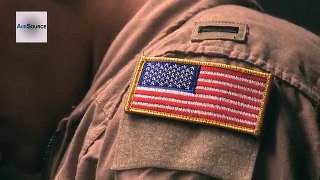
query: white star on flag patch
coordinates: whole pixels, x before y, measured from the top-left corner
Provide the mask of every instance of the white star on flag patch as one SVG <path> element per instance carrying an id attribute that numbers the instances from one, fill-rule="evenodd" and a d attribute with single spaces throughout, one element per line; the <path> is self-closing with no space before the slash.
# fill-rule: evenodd
<path id="1" fill-rule="evenodd" d="M 210 62 L 183 59 L 159 57 L 148 57 L 142 56 L 138 65 L 125 109 L 126 112 L 162 117 L 178 120 L 198 123 L 226 128 L 251 134 L 257 136 L 260 134 L 266 103 L 269 94 L 272 77 L 271 73 L 265 73 L 257 71 L 229 65 Z"/>

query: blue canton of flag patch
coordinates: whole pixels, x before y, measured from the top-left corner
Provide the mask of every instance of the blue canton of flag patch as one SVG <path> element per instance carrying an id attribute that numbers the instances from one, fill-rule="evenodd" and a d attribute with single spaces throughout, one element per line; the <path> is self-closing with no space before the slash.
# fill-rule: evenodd
<path id="1" fill-rule="evenodd" d="M 181 91 L 190 92 L 195 93 L 196 81 L 199 73 L 200 67 L 199 65 L 195 65 L 181 64 L 170 62 L 147 62 L 142 70 L 141 77 L 138 84 L 142 87 L 156 87 L 166 89 L 173 89 Z"/>

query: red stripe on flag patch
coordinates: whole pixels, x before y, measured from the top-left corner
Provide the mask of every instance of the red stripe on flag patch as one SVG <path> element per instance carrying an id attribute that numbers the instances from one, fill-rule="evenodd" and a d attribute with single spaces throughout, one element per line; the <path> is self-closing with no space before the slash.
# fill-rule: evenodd
<path id="1" fill-rule="evenodd" d="M 211 115 L 205 114 L 200 113 L 195 111 L 196 112 L 186 111 L 188 112 L 183 112 L 179 111 L 179 110 L 162 107 L 157 107 L 138 105 L 134 104 L 133 106 L 136 108 L 144 109 L 148 109 L 165 113 L 169 113 L 179 115 L 185 116 L 189 116 L 208 119 L 213 119 L 217 120 L 222 123 L 235 125 L 236 126 L 242 126 L 248 128 L 253 128 L 256 126 L 252 125 L 243 123 L 235 121 L 234 122 L 230 122 L 230 119 L 224 118 L 225 117 Z"/>
<path id="2" fill-rule="evenodd" d="M 245 113 L 242 111 L 238 111 L 234 109 L 224 107 L 216 105 L 206 104 L 201 103 L 197 102 L 193 102 L 187 101 L 185 102 L 173 100 L 171 101 L 167 100 L 143 98 L 138 97 L 134 97 L 132 102 L 143 102 L 153 104 L 163 105 L 167 105 L 173 107 L 183 108 L 190 110 L 200 110 L 206 112 L 217 113 L 224 114 L 228 116 L 238 118 L 244 120 L 255 122 L 256 120 L 256 116 L 258 115 L 253 114 Z M 186 106 L 189 108 L 185 108 Z"/>
<path id="3" fill-rule="evenodd" d="M 250 98 L 246 99 L 246 96 L 242 96 L 242 97 L 237 96 L 237 94 L 232 94 L 231 92 L 227 91 L 219 92 L 219 90 L 217 89 L 205 90 L 207 89 L 197 89 L 196 92 L 198 94 L 203 94 L 207 95 L 214 96 L 224 97 L 231 100 L 241 102 L 252 105 L 257 107 L 262 103 L 254 100 L 256 99 Z"/>
<path id="4" fill-rule="evenodd" d="M 259 108 L 243 103 L 237 101 L 233 101 L 229 99 L 227 99 L 223 97 L 215 96 L 203 95 L 199 94 L 196 96 L 189 96 L 185 94 L 182 93 L 178 94 L 162 92 L 155 91 L 149 90 L 141 90 L 137 89 L 135 94 L 141 94 L 149 96 L 149 98 L 158 96 L 160 92 L 161 93 L 161 97 L 178 99 L 179 100 L 197 101 L 199 102 L 213 104 L 222 106 L 235 109 L 238 109 L 242 111 L 254 114 L 258 114 L 259 112 Z"/>
<path id="5" fill-rule="evenodd" d="M 227 90 L 231 88 L 230 87 L 235 89 L 236 92 L 250 97 L 260 98 L 260 100 L 263 96 L 262 92 L 261 94 L 260 92 L 262 91 L 255 92 L 249 91 L 245 89 L 240 88 L 240 86 L 232 86 L 232 84 L 229 86 L 220 82 L 217 83 L 213 82 L 206 82 L 198 81 L 197 85 L 200 86 L 214 88 L 223 90 Z"/>
<path id="6" fill-rule="evenodd" d="M 239 67 L 216 63 L 174 58 L 150 57 L 142 57 L 139 63 L 125 109 L 128 113 L 136 113 L 173 119 L 222 127 L 251 134 L 258 136 L 260 132 L 272 77 L 271 73 L 265 73 Z"/>
<path id="7" fill-rule="evenodd" d="M 205 74 L 200 72 L 199 78 L 210 79 L 214 80 L 218 80 L 226 82 L 228 82 L 241 86 L 250 88 L 255 89 L 259 91 L 263 91 L 265 87 L 263 87 L 263 85 L 256 84 L 244 81 L 240 81 L 234 78 L 229 78 L 234 76 L 227 77 L 229 76 L 227 74 L 223 74 L 226 76 L 219 76 L 220 73 L 210 72 L 212 74 Z"/>
<path id="8" fill-rule="evenodd" d="M 223 69 L 216 67 L 212 67 L 204 66 L 200 69 L 203 71 L 208 71 L 212 72 L 225 73 L 233 76 L 242 77 L 252 80 L 262 82 L 262 83 L 266 83 L 267 80 L 265 78 L 256 76 L 250 74 L 246 74 L 232 70 L 228 69 Z"/>

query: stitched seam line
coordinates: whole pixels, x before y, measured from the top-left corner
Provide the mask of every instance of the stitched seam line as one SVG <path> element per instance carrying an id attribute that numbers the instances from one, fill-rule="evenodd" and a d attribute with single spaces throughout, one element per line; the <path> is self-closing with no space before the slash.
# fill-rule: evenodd
<path id="1" fill-rule="evenodd" d="M 273 72 L 274 75 L 299 89 L 299 90 L 304 92 L 306 90 L 308 92 L 305 92 L 315 103 L 320 103 L 320 98 L 318 94 L 312 92 L 313 90 L 309 88 L 303 83 L 301 83 L 299 79 L 296 78 L 290 73 L 283 72 L 283 71 L 276 67 L 272 66 L 268 63 L 262 59 L 256 57 L 243 52 L 234 50 L 224 47 L 214 46 L 212 46 L 208 49 L 210 49 L 210 53 L 212 53 L 223 54 L 229 58 L 239 59 L 251 64 L 258 65 L 259 68 L 272 72 Z M 185 54 L 189 53 L 184 51 L 186 50 L 178 49 L 175 46 L 175 50 L 171 51 L 172 50 L 167 50 L 159 55 L 156 56 L 163 56 L 168 53 L 181 52 Z M 299 82 L 297 83 L 292 83 L 287 80 L 282 76 L 287 75 L 293 80 Z M 246 58 L 242 58 L 238 56 L 232 56 L 233 53 L 240 53 L 246 56 L 248 57 Z M 214 48 L 216 48 L 229 51 L 228 53 L 216 52 Z M 261 61 L 265 67 L 260 67 L 262 66 L 256 63 L 257 61 Z M 192 53 L 208 54 L 208 52 L 204 52 L 203 51 L 199 52 L 194 52 Z M 250 58 L 256 62 L 249 61 Z M 276 71 L 281 72 L 281 74 L 277 73 L 275 73 Z M 268 67 L 273 67 L 273 69 L 269 68 Z M 193 46 L 188 46 L 191 47 Z"/>
<path id="2" fill-rule="evenodd" d="M 106 129 L 101 125 L 100 125 L 95 129 L 99 129 L 94 131 L 96 131 L 94 135 L 90 140 L 89 142 L 88 140 L 88 145 L 83 148 L 82 147 L 81 155 L 80 153 L 78 161 L 82 160 L 82 159 L 86 153 L 87 153 L 89 148 L 93 145 L 96 140 L 101 134 Z"/>
<path id="3" fill-rule="evenodd" d="M 103 107 L 102 102 L 100 102 L 96 97 L 94 100 L 97 104 L 98 107 L 101 108 L 102 112 L 104 113 L 107 118 L 109 114 L 109 113 L 105 111 Z"/>
<path id="4" fill-rule="evenodd" d="M 97 137 L 99 137 L 104 130 L 106 128 L 103 125 L 103 120 L 98 127 L 94 128 L 97 129 L 92 131 L 94 132 L 91 132 L 96 134 L 88 141 L 88 142 L 86 146 L 82 148 L 81 153 L 80 153 L 78 161 L 80 161 L 87 152 L 88 150 L 95 141 Z M 107 115 L 107 114 L 101 106 L 99 102 L 95 99 L 92 104 L 95 102 L 98 108 L 100 108 L 105 115 L 106 117 Z"/>
<path id="5" fill-rule="evenodd" d="M 104 85 L 94 98 L 94 100 L 92 100 L 92 102 L 96 100 L 97 101 L 101 103 L 98 98 L 98 97 L 102 95 L 106 88 L 108 88 L 111 83 L 115 80 L 116 80 L 117 76 L 127 69 L 129 66 L 130 65 L 134 63 L 135 61 L 133 60 L 131 61 L 126 65 L 117 73 L 110 79 L 108 83 Z M 136 59 L 136 58 L 137 57 L 133 58 Z"/>

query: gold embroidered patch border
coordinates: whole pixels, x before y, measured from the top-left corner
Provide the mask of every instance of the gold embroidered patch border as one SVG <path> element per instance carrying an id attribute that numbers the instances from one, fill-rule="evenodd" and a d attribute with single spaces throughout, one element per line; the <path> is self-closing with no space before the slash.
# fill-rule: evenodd
<path id="1" fill-rule="evenodd" d="M 259 136 L 272 79 L 272 74 L 257 71 L 235 66 L 205 61 L 199 61 L 187 59 L 183 59 L 162 57 L 148 57 L 142 56 L 138 64 L 134 77 L 130 93 L 125 108 L 126 112 L 166 118 L 203 124 L 221 127 Z"/>

